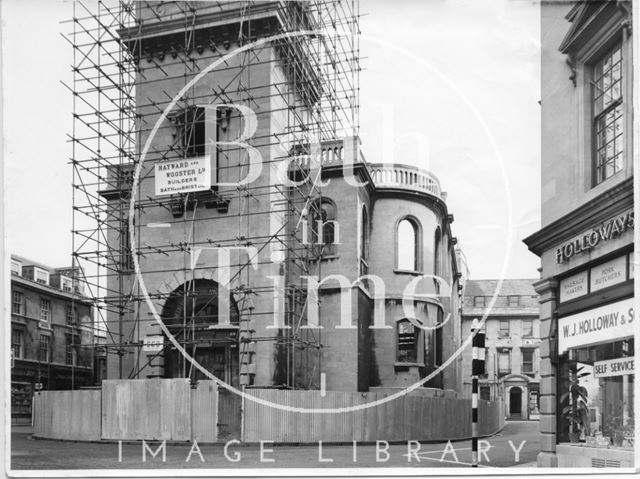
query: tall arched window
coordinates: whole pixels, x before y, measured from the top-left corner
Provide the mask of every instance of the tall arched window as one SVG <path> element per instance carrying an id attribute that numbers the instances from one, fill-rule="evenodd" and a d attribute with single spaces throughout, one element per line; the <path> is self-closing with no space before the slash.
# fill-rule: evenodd
<path id="1" fill-rule="evenodd" d="M 337 251 L 336 246 L 339 242 L 339 226 L 337 220 L 337 209 L 335 203 L 331 200 L 327 198 L 323 198 L 320 202 L 315 204 L 311 215 L 310 236 L 311 243 L 320 247 L 322 255 L 335 255 Z"/>
<path id="2" fill-rule="evenodd" d="M 366 206 L 362 206 L 361 222 L 361 226 L 360 257 L 365 260 L 368 258 L 369 240 L 369 223 L 368 214 Z"/>
<path id="3" fill-rule="evenodd" d="M 440 227 L 437 227 L 435 232 L 434 243 L 434 275 L 438 277 L 441 273 L 441 257 L 440 259 L 441 253 L 441 232 Z"/>
<path id="4" fill-rule="evenodd" d="M 420 239 L 418 224 L 413 219 L 405 218 L 398 223 L 397 232 L 396 250 L 397 258 L 396 262 L 398 270 L 407 271 L 418 271 L 420 267 L 419 247 Z"/>

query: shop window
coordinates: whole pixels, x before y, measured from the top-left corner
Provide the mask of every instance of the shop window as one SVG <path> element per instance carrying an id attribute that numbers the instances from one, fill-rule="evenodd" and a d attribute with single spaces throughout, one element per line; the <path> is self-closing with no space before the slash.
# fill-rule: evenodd
<path id="1" fill-rule="evenodd" d="M 509 320 L 505 319 L 501 319 L 499 323 L 499 337 L 504 338 L 509 337 L 510 335 L 510 324 Z"/>
<path id="2" fill-rule="evenodd" d="M 601 440 L 610 448 L 632 449 L 634 430 L 634 376 L 631 363 L 634 359 L 633 339 L 568 350 L 570 351 L 564 356 L 559 374 L 557 406 L 561 420 L 559 434 L 560 441 L 588 441 Z"/>
<path id="3" fill-rule="evenodd" d="M 534 374 L 534 349 L 521 349 L 522 360 L 522 364 L 521 369 L 522 373 L 529 374 Z"/>
<path id="4" fill-rule="evenodd" d="M 527 319 L 523 320 L 522 325 L 523 330 L 522 332 L 522 336 L 526 338 L 529 338 L 533 336 L 533 321 L 531 320 L 525 320 Z"/>
<path id="5" fill-rule="evenodd" d="M 507 296 L 507 302 L 509 307 L 516 307 L 520 305 L 520 296 L 516 295 L 511 295 Z"/>
<path id="6" fill-rule="evenodd" d="M 420 234 L 419 225 L 414 219 L 404 218 L 398 224 L 397 231 L 396 250 L 396 261 L 397 269 L 401 271 L 420 271 L 420 254 L 419 256 Z"/>
<path id="7" fill-rule="evenodd" d="M 473 301 L 474 308 L 475 307 L 485 307 L 486 305 L 486 297 L 484 296 L 474 296 Z"/>
<path id="8" fill-rule="evenodd" d="M 18 359 L 23 357 L 24 345 L 24 340 L 23 331 L 16 329 L 12 329 L 12 345 L 11 343 L 12 353 L 13 357 Z"/>
<path id="9" fill-rule="evenodd" d="M 40 299 L 40 320 L 45 322 L 49 322 L 51 319 L 51 304 L 50 300 L 46 299 Z"/>
<path id="10" fill-rule="evenodd" d="M 13 290 L 12 295 L 12 314 L 23 315 L 24 313 L 24 294 L 21 292 Z"/>
<path id="11" fill-rule="evenodd" d="M 337 248 L 336 246 L 339 242 L 339 227 L 337 219 L 337 209 L 335 204 L 330 198 L 324 198 L 319 202 L 315 203 L 311 216 L 312 222 L 310 230 L 311 236 L 311 243 L 315 245 L 321 245 L 320 254 L 323 256 L 332 256 L 337 254 Z"/>
<path id="12" fill-rule="evenodd" d="M 498 371 L 499 375 L 506 375 L 511 373 L 511 354 L 509 350 L 502 350 L 498 352 Z"/>
<path id="13" fill-rule="evenodd" d="M 605 53 L 593 66 L 592 93 L 593 129 L 594 143 L 593 147 L 594 157 L 594 185 L 599 184 L 622 170 L 623 166 L 623 155 L 624 129 L 622 85 L 622 52 L 621 43 L 617 45 Z"/>
<path id="14" fill-rule="evenodd" d="M 48 335 L 41 334 L 39 340 L 39 351 L 38 358 L 40 362 L 48 363 L 50 360 L 50 336 Z"/>
<path id="15" fill-rule="evenodd" d="M 404 319 L 397 322 L 397 362 L 414 363 L 418 362 L 419 357 L 418 353 L 420 329 L 415 326 L 407 319 Z"/>

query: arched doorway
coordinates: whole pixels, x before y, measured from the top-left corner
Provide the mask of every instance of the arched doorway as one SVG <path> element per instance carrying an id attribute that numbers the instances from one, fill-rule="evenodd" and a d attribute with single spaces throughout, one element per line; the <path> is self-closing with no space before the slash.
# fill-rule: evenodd
<path id="1" fill-rule="evenodd" d="M 185 283 L 172 292 L 167 299 L 162 311 L 163 320 L 171 332 L 185 350 L 202 366 L 218 378 L 235 387 L 239 387 L 239 314 L 237 306 L 233 298 L 223 301 L 218 282 L 205 279 L 196 279 Z M 208 379 L 206 375 L 197 369 L 174 347 L 170 343 L 164 350 L 165 368 L 165 377 L 174 378 L 186 377 L 196 380 Z"/>
<path id="2" fill-rule="evenodd" d="M 519 386 L 514 386 L 509 389 L 509 415 L 511 419 L 517 419 L 521 418 L 522 412 L 522 390 Z"/>

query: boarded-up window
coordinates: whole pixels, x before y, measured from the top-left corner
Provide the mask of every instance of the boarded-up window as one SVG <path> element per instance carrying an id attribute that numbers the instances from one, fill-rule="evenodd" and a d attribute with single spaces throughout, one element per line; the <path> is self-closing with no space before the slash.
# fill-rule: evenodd
<path id="1" fill-rule="evenodd" d="M 418 358 L 419 329 L 406 319 L 397 322 L 397 358 L 398 362 L 417 362 Z"/>
<path id="2" fill-rule="evenodd" d="M 499 374 L 510 374 L 511 370 L 510 352 L 508 350 L 498 351 L 498 368 Z"/>

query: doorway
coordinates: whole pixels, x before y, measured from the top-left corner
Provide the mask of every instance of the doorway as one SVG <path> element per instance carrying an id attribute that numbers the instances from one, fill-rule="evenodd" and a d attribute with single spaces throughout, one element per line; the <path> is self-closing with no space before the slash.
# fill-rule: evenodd
<path id="1" fill-rule="evenodd" d="M 522 404 L 522 388 L 514 386 L 510 389 L 509 394 L 509 404 L 510 402 L 509 411 L 509 416 L 513 419 L 517 418 L 521 418 Z"/>

